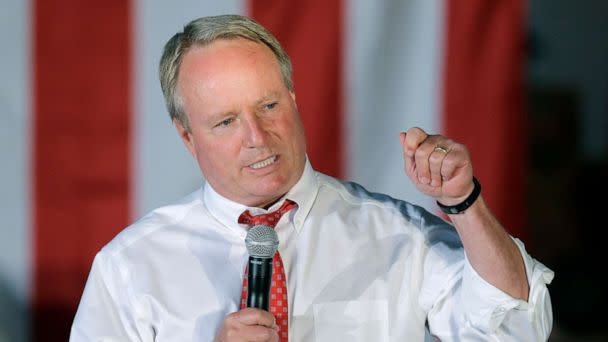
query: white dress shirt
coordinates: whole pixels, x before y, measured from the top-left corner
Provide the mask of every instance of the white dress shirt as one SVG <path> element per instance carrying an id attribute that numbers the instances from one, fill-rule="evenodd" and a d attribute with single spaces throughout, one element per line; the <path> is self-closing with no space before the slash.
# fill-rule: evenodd
<path id="1" fill-rule="evenodd" d="M 276 227 L 280 242 L 279 248 L 288 280 L 289 341 L 424 341 L 429 333 L 442 341 L 547 341 L 552 325 L 551 303 L 546 285 L 552 281 L 553 272 L 527 254 L 519 240 L 515 239 L 524 259 L 530 290 L 528 302 L 513 298 L 483 280 L 468 263 L 458 236 L 453 227 L 420 207 L 379 194 L 371 193 L 356 184 L 343 182 L 314 171 L 307 161 L 303 176 L 285 197 L 298 203 L 298 207 L 283 216 Z M 96 255 L 72 328 L 70 341 L 212 341 L 221 326 L 226 315 L 239 309 L 243 273 L 248 257 L 244 242 L 247 226 L 236 223 L 238 216 L 247 208 L 255 215 L 268 211 L 258 208 L 250 208 L 221 197 L 208 184 L 179 202 L 153 211 L 121 232 Z M 282 200 L 267 210 L 272 211 L 281 206 Z"/>

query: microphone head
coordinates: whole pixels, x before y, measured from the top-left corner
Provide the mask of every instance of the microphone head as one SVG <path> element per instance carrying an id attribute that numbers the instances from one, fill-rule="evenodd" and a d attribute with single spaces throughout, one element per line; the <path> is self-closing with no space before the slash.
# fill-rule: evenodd
<path id="1" fill-rule="evenodd" d="M 278 249 L 279 241 L 278 236 L 273 228 L 266 225 L 256 225 L 248 230 L 245 240 L 246 247 L 250 256 L 262 258 L 272 258 L 277 250 Z"/>

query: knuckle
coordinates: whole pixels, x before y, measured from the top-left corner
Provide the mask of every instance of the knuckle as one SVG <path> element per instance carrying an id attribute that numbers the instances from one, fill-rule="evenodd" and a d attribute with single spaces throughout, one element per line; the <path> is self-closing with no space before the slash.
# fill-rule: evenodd
<path id="1" fill-rule="evenodd" d="M 425 157 L 427 153 L 424 149 L 418 148 L 415 152 L 415 156 L 417 159 Z"/>
<path id="2" fill-rule="evenodd" d="M 263 316 L 263 311 L 259 310 L 254 310 L 252 314 L 253 318 L 258 322 L 262 320 Z"/>
<path id="3" fill-rule="evenodd" d="M 466 154 L 468 153 L 468 150 L 466 146 L 462 144 L 458 143 L 454 143 L 453 146 L 453 148 L 454 150 L 462 152 Z"/>
<path id="4" fill-rule="evenodd" d="M 227 323 L 231 323 L 237 320 L 238 318 L 238 312 L 234 312 L 229 314 L 228 314 L 225 319 L 226 324 Z"/>
<path id="5" fill-rule="evenodd" d="M 442 167 L 446 167 L 449 168 L 454 167 L 457 163 L 457 161 L 458 157 L 454 154 L 450 153 L 444 158 Z"/>
<path id="6" fill-rule="evenodd" d="M 468 155 L 465 151 L 461 150 L 456 150 L 450 153 L 449 153 L 446 159 L 451 163 L 458 163 L 458 161 L 460 161 L 468 159 Z"/>
<path id="7" fill-rule="evenodd" d="M 445 158 L 445 154 L 442 152 L 434 152 L 430 154 L 429 160 L 433 163 L 437 163 L 441 161 L 441 160 Z"/>

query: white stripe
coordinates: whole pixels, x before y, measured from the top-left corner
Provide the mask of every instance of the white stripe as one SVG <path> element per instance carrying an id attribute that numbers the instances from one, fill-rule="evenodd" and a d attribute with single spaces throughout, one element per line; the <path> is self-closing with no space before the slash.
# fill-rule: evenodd
<path id="1" fill-rule="evenodd" d="M 30 290 L 30 257 L 31 253 L 30 236 L 30 225 L 33 221 L 30 203 L 30 153 L 31 149 L 30 114 L 30 32 L 29 9 L 27 1 L 19 1 L 1 0 L 0 5 L 0 42 L 2 58 L 0 65 L 0 107 L 2 111 L 0 115 L 0 160 L 2 160 L 0 170 L 0 216 L 2 224 L 0 228 L 0 341 L 26 341 L 29 329 L 26 312 Z"/>
<path id="2" fill-rule="evenodd" d="M 378 1 L 352 0 L 346 10 L 345 31 L 345 101 L 347 176 L 374 191 L 379 191 L 435 210 L 432 200 L 419 194 L 404 173 L 403 162 L 398 133 L 412 126 L 418 126 L 429 132 L 438 132 L 439 126 L 440 94 L 439 79 L 440 75 L 443 23 L 443 0 L 398 0 Z"/>
<path id="3" fill-rule="evenodd" d="M 135 108 L 133 156 L 134 160 L 133 175 L 135 216 L 139 216 L 152 209 L 182 197 L 202 184 L 201 173 L 196 163 L 186 150 L 169 119 L 160 88 L 157 71 L 162 49 L 166 41 L 189 21 L 201 16 L 231 13 L 245 13 L 245 4 L 243 0 L 220 1 L 206 1 L 194 0 L 182 1 L 138 0 L 136 4 L 134 29 L 134 66 L 135 70 L 134 83 Z"/>

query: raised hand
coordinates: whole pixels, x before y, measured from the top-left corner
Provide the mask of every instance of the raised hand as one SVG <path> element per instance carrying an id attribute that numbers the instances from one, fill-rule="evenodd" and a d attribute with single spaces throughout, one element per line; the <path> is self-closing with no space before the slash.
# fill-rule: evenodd
<path id="1" fill-rule="evenodd" d="M 405 171 L 418 190 L 434 198 L 441 203 L 447 205 L 453 205 L 462 202 L 473 190 L 474 185 L 472 179 L 473 174 L 472 165 L 469 153 L 465 146 L 441 135 L 430 135 L 420 128 L 414 127 L 405 132 L 401 132 L 400 137 L 405 163 Z"/>

